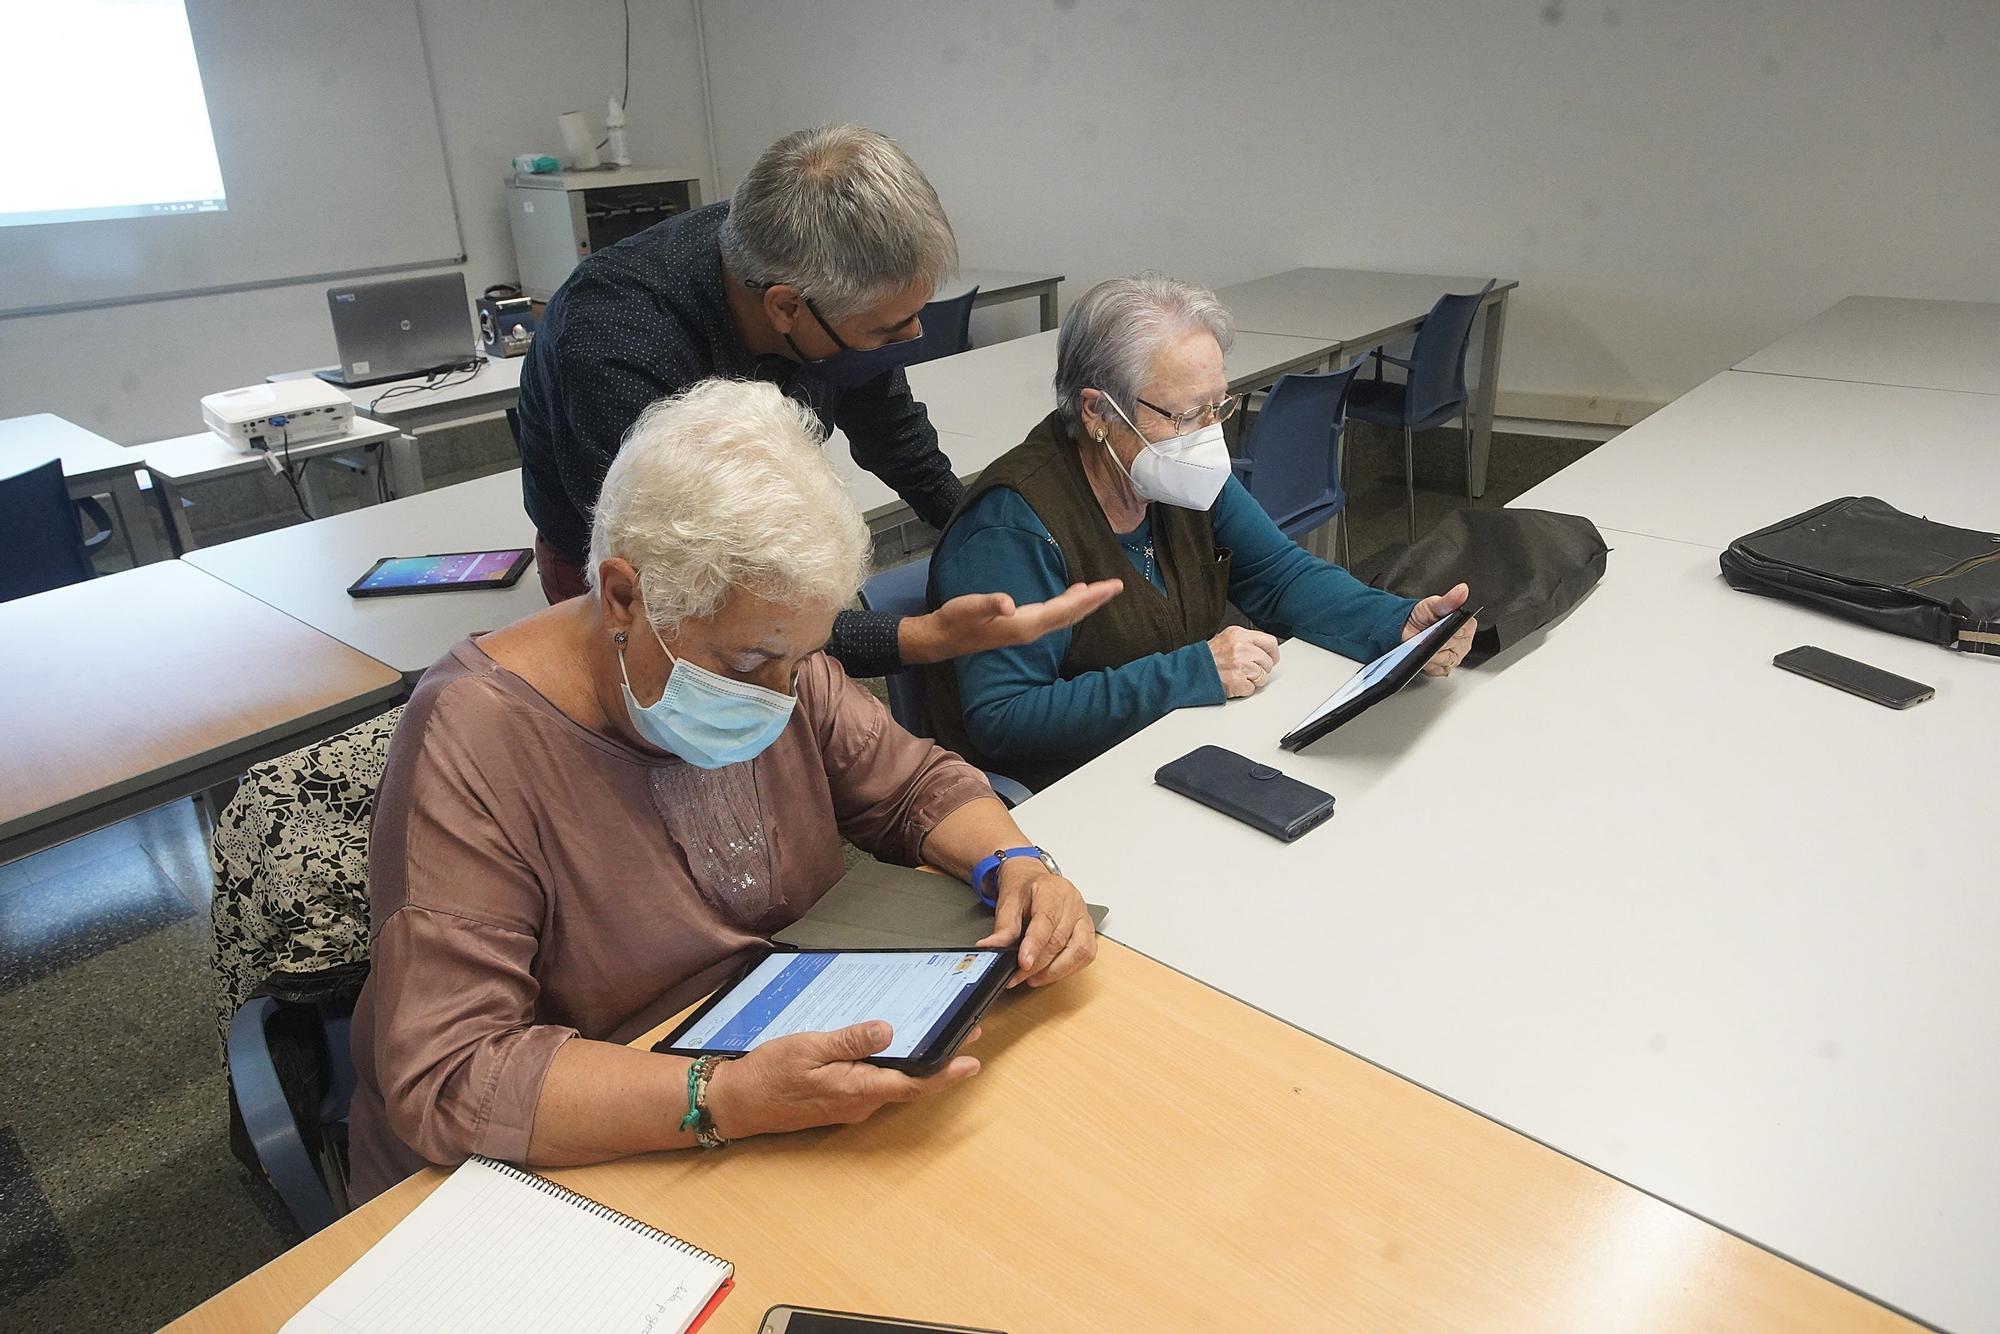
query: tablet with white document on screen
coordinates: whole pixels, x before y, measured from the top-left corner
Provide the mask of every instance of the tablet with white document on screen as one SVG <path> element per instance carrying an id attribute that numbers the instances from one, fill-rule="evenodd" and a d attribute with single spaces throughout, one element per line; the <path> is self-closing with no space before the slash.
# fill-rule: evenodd
<path id="1" fill-rule="evenodd" d="M 1282 750 L 1296 751 L 1316 741 L 1405 686 L 1465 623 L 1476 617 L 1480 610 L 1461 607 L 1361 668 L 1279 742 Z"/>
<path id="2" fill-rule="evenodd" d="M 866 1021 L 886 1021 L 894 1031 L 889 1045 L 868 1062 L 916 1074 L 931 1073 L 947 1062 L 1016 970 L 1013 949 L 953 948 L 903 948 L 860 950 L 780 948 L 753 961 L 652 1049 L 685 1058 L 706 1055 L 741 1056 L 768 1041 L 801 1033 L 833 1031 Z"/>

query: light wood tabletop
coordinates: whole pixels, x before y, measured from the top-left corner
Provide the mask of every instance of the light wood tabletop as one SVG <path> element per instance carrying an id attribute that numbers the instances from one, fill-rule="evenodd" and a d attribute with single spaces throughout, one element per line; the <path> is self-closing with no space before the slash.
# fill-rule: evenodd
<path id="1" fill-rule="evenodd" d="M 0 736 L 5 738 L 0 774 L 0 860 L 7 860 L 192 791 L 394 702 L 403 684 L 398 673 L 181 561 L 166 561 L 0 604 Z"/>
<path id="2" fill-rule="evenodd" d="M 1023 1331 L 1248 1330 L 1906 1330 L 1914 1327 L 1887 1310 L 1109 941 L 1094 968 L 1060 986 L 1004 1000 L 986 1019 L 980 1076 L 945 1096 L 887 1110 L 863 1125 L 748 1141 L 715 1154 L 676 1153 L 550 1174 L 571 1187 L 732 1260 L 739 1284 L 707 1329 L 749 1331 L 769 1305 L 785 1302 Z M 444 1177 L 434 1170 L 409 1180 L 168 1326 L 184 1333 L 275 1330 L 430 1192 Z"/>

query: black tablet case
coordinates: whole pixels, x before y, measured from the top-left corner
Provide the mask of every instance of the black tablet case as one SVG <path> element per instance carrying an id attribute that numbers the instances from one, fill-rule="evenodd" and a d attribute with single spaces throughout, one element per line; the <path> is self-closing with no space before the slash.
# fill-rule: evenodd
<path id="1" fill-rule="evenodd" d="M 1335 802 L 1333 796 L 1224 748 L 1206 744 L 1157 769 L 1155 782 L 1287 843 L 1295 840 L 1330 816 Z"/>

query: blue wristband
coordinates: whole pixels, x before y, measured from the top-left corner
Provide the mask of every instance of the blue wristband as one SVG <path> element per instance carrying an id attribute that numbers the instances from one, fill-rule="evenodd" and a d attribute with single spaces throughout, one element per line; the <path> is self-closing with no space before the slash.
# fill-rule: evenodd
<path id="1" fill-rule="evenodd" d="M 983 906 L 997 909 L 997 873 L 1003 862 L 1014 857 L 1030 857 L 1040 861 L 1045 856 L 1039 847 L 1030 846 L 1000 850 L 976 863 L 971 872 L 971 885 Z"/>

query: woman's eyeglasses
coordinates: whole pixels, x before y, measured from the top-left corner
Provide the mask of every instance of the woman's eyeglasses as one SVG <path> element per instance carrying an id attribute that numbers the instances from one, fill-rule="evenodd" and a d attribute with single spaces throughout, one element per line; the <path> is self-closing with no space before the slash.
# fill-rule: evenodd
<path id="1" fill-rule="evenodd" d="M 1182 412 L 1172 412 L 1141 398 L 1135 399 L 1138 404 L 1152 411 L 1170 423 L 1177 435 L 1186 433 L 1191 429 L 1224 422 L 1234 415 L 1241 403 L 1241 396 L 1231 394 L 1214 403 L 1200 405 Z"/>

